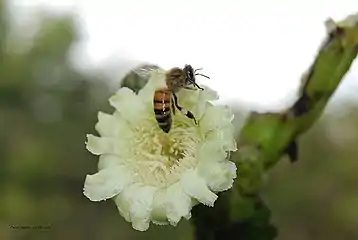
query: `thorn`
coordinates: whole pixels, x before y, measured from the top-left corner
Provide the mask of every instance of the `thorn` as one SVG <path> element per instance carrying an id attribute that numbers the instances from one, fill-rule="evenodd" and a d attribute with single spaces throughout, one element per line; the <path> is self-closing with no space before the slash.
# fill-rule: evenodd
<path id="1" fill-rule="evenodd" d="M 292 108 L 292 109 L 294 116 L 299 117 L 305 114 L 309 111 L 309 103 L 310 99 L 308 95 L 304 92 L 303 92 L 301 96 L 295 103 Z"/>
<path id="2" fill-rule="evenodd" d="M 298 159 L 298 145 L 296 140 L 294 140 L 290 142 L 284 151 L 284 154 L 287 154 L 289 158 L 291 163 L 293 163 L 297 161 Z"/>

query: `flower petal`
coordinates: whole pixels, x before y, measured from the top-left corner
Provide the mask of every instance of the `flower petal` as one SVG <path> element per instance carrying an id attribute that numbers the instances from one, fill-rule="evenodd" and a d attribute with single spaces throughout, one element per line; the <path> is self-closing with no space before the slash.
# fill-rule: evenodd
<path id="1" fill-rule="evenodd" d="M 231 111 L 229 107 L 217 106 L 213 106 L 212 104 L 208 103 L 204 114 L 202 118 L 199 123 L 202 133 L 207 133 L 208 131 L 226 127 L 231 125 L 231 121 L 233 120 L 234 116 Z"/>
<path id="2" fill-rule="evenodd" d="M 205 89 L 199 93 L 202 93 L 200 94 L 200 98 L 203 102 L 205 101 L 209 101 L 218 100 L 219 98 L 218 93 L 214 90 L 209 87 L 210 86 L 203 85 L 201 86 Z"/>
<path id="3" fill-rule="evenodd" d="M 128 123 L 121 115 L 118 111 L 115 111 L 112 115 L 101 112 L 98 113 L 98 121 L 95 127 L 95 128 L 100 135 L 106 137 L 119 137 L 123 138 L 123 136 L 130 137 L 131 137 L 130 125 Z"/>
<path id="4" fill-rule="evenodd" d="M 221 139 L 211 139 L 213 140 L 202 141 L 198 147 L 196 157 L 197 158 L 199 162 L 218 161 L 222 161 L 226 159 L 227 155 L 221 144 Z"/>
<path id="5" fill-rule="evenodd" d="M 159 223 L 168 223 L 165 206 L 166 200 L 167 202 L 166 195 L 166 188 L 161 188 L 156 192 L 154 196 L 152 213 L 151 214 L 152 222 L 156 224 Z"/>
<path id="6" fill-rule="evenodd" d="M 165 207 L 168 219 L 171 225 L 176 226 L 179 221 L 182 217 L 189 219 L 191 216 L 190 210 L 191 212 L 192 204 L 191 197 L 186 194 L 183 189 L 180 183 L 176 183 L 176 184 L 171 185 L 167 190 Z"/>
<path id="7" fill-rule="evenodd" d="M 200 175 L 201 176 L 205 179 L 207 184 L 212 191 L 217 192 L 223 191 L 227 190 L 231 188 L 233 184 L 233 179 L 237 178 L 236 177 L 236 166 L 233 162 L 229 161 L 224 161 L 226 162 L 203 162 L 198 165 L 198 171 Z"/>
<path id="8" fill-rule="evenodd" d="M 192 202 L 191 197 L 184 192 L 182 187 L 179 182 L 172 185 L 165 189 L 161 189 L 156 192 L 153 203 L 152 220 L 154 222 L 166 223 L 168 222 L 175 227 L 182 217 L 190 220 L 191 214 Z"/>
<path id="9" fill-rule="evenodd" d="M 193 90 L 181 89 L 178 94 L 178 98 L 181 105 L 191 111 L 195 116 L 197 120 L 201 119 L 205 111 L 207 102 L 209 101 L 218 99 L 218 97 L 217 92 L 206 86 L 201 86 L 205 89 L 203 90 L 199 90 L 197 89 Z"/>
<path id="10" fill-rule="evenodd" d="M 116 94 L 111 97 L 110 97 L 109 101 L 112 106 L 118 111 L 125 120 L 132 125 L 136 125 L 141 120 L 142 120 L 143 115 L 138 113 L 142 113 L 146 111 L 145 107 L 141 100 L 131 89 L 124 87 L 118 90 Z"/>
<path id="11" fill-rule="evenodd" d="M 152 222 L 157 225 L 164 226 L 164 225 L 168 225 L 168 221 L 157 221 L 152 219 Z"/>
<path id="12" fill-rule="evenodd" d="M 205 89 L 204 90 L 199 92 L 199 96 L 196 104 L 195 105 L 195 111 L 197 119 L 201 119 L 206 109 L 207 103 L 209 101 L 216 100 L 218 99 L 218 95 L 217 92 L 210 88 L 206 86 L 201 86 Z"/>
<path id="13" fill-rule="evenodd" d="M 127 222 L 131 222 L 130 210 L 131 204 L 131 200 L 127 198 L 126 197 L 123 193 L 122 194 L 118 194 L 118 195 L 114 197 L 114 200 L 118 210 L 121 215 Z"/>
<path id="14" fill-rule="evenodd" d="M 114 136 L 115 131 L 114 130 L 117 124 L 116 125 L 116 120 L 112 115 L 101 112 L 98 112 L 98 121 L 95 127 L 95 128 L 100 135 L 102 136 L 106 136 L 110 137 Z"/>
<path id="15" fill-rule="evenodd" d="M 230 127 L 224 127 L 226 128 L 218 129 L 213 131 L 209 131 L 206 135 L 206 141 L 211 141 L 216 142 L 217 146 L 218 147 L 222 146 L 220 147 L 225 151 L 236 151 L 237 149 L 237 145 L 236 141 L 234 137 L 234 130 Z"/>
<path id="16" fill-rule="evenodd" d="M 84 186 L 84 195 L 92 201 L 100 201 L 108 199 L 113 197 L 120 193 L 132 180 L 132 178 L 126 167 L 120 166 L 116 166 L 116 167 L 104 169 L 93 175 L 87 175 Z"/>
<path id="17" fill-rule="evenodd" d="M 122 159 L 115 155 L 109 154 L 104 154 L 99 156 L 98 169 L 101 170 L 105 168 L 110 168 L 115 167 L 124 163 L 126 161 Z"/>
<path id="18" fill-rule="evenodd" d="M 210 191 L 206 184 L 205 180 L 199 176 L 197 172 L 193 170 L 189 170 L 182 174 L 180 181 L 181 184 L 185 193 L 194 198 L 195 198 L 202 203 L 209 206 L 213 206 L 217 198 L 217 195 Z"/>
<path id="19" fill-rule="evenodd" d="M 196 115 L 195 109 L 199 99 L 199 95 L 201 91 L 202 90 L 196 89 L 191 90 L 187 89 L 180 89 L 180 90 L 177 94 L 178 100 L 180 105 L 184 107 L 193 112 L 194 115 Z"/>
<path id="20" fill-rule="evenodd" d="M 88 151 L 95 155 L 98 155 L 106 153 L 113 153 L 114 151 L 114 146 L 112 138 L 98 137 L 91 134 L 87 134 L 87 138 L 86 147 Z"/>
<path id="21" fill-rule="evenodd" d="M 157 190 L 156 187 L 149 186 L 145 186 L 138 184 L 133 184 L 127 188 L 119 195 L 115 199 L 118 208 L 121 213 L 125 218 L 132 222 L 132 227 L 137 230 L 141 231 L 145 231 L 149 228 L 150 218 L 150 214 L 151 214 L 154 195 Z"/>
<path id="22" fill-rule="evenodd" d="M 223 147 L 225 151 L 237 151 L 237 145 L 234 134 L 234 130 L 233 125 L 229 125 L 232 127 L 228 127 L 221 129 L 222 133 L 222 141 Z"/>
<path id="23" fill-rule="evenodd" d="M 157 69 L 159 70 L 153 70 L 150 78 L 146 85 L 139 91 L 138 95 L 143 102 L 147 105 L 149 104 L 152 108 L 153 106 L 153 101 L 154 93 L 157 89 L 164 88 L 167 86 L 165 80 L 165 71 L 163 70 Z"/>
<path id="24" fill-rule="evenodd" d="M 123 156 L 123 157 L 128 156 L 131 152 L 132 148 L 128 148 L 128 144 L 126 142 L 126 138 L 120 138 L 102 137 L 98 137 L 91 134 L 87 134 L 88 141 L 87 139 L 86 147 L 91 153 L 95 155 L 108 154 L 114 154 L 120 157 Z"/>

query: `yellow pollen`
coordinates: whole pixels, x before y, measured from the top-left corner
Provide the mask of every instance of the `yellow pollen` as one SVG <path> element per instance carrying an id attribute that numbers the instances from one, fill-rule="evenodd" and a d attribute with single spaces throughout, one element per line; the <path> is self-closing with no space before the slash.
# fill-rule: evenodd
<path id="1" fill-rule="evenodd" d="M 196 153 L 196 147 L 201 139 L 197 127 L 188 126 L 183 126 L 183 124 L 178 124 L 174 121 L 171 131 L 169 133 L 165 133 L 157 126 L 155 121 L 148 121 L 143 125 L 134 129 L 135 137 L 131 145 L 131 149 L 134 156 L 128 163 L 134 172 L 139 181 L 141 181 L 147 185 L 152 185 L 158 187 L 165 187 L 174 183 L 180 180 L 181 173 L 189 168 L 193 168 L 197 165 L 197 161 L 195 157 Z"/>

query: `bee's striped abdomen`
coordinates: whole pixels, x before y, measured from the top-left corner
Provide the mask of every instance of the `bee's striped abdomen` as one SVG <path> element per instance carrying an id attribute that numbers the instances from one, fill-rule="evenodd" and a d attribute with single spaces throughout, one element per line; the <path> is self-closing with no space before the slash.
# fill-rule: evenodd
<path id="1" fill-rule="evenodd" d="M 159 126 L 163 131 L 167 133 L 170 131 L 172 123 L 171 108 L 170 110 L 171 104 L 171 100 L 172 94 L 170 90 L 166 89 L 160 89 L 162 90 L 158 90 L 155 92 L 153 101 L 155 117 L 157 121 Z"/>

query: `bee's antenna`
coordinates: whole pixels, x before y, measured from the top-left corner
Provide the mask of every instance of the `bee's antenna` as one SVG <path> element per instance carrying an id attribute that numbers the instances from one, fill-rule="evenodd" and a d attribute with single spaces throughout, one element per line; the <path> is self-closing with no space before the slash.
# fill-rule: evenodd
<path id="1" fill-rule="evenodd" d="M 208 79 L 209 79 L 211 78 L 203 74 L 199 73 L 195 73 L 195 75 L 203 76 L 204 77 Z"/>
<path id="2" fill-rule="evenodd" d="M 195 69 L 194 72 L 195 73 L 198 71 L 204 69 L 202 68 L 197 68 L 199 69 Z"/>

